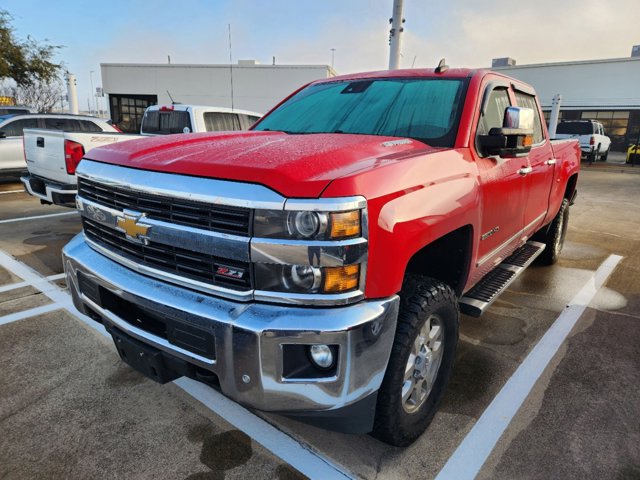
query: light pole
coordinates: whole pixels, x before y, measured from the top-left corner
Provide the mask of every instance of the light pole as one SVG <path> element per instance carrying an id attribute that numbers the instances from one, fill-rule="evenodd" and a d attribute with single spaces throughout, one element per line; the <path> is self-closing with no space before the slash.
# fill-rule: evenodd
<path id="1" fill-rule="evenodd" d="M 335 48 L 331 48 L 332 55 L 331 68 L 334 69 L 334 65 L 335 53 L 336 49 Z"/>

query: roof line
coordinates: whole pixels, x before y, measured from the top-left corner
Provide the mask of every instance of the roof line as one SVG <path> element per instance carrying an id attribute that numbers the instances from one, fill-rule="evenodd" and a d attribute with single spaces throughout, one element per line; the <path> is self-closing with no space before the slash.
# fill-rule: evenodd
<path id="1" fill-rule="evenodd" d="M 632 61 L 640 61 L 640 57 L 626 57 L 622 58 L 602 59 L 587 60 L 569 61 L 542 63 L 531 64 L 508 66 L 494 67 L 490 68 L 495 71 L 509 70 L 514 69 L 527 68 L 548 67 L 568 65 L 581 65 L 586 64 L 609 63 L 616 63 Z"/>

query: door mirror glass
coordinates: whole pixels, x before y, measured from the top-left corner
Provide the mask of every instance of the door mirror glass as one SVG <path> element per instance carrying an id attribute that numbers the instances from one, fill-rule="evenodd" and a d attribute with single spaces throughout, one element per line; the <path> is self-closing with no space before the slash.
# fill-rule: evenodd
<path id="1" fill-rule="evenodd" d="M 516 107 L 510 106 L 505 109 L 503 124 L 503 128 L 491 128 L 488 135 L 481 135 L 479 138 L 479 143 L 484 152 L 489 155 L 497 155 L 503 157 L 514 157 L 526 155 L 530 151 L 533 142 L 534 120 L 534 112 L 531 108 Z"/>

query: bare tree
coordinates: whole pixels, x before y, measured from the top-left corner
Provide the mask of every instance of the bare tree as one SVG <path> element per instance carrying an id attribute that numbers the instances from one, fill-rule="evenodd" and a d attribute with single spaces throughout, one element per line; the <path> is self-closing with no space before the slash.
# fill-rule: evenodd
<path id="1" fill-rule="evenodd" d="M 14 98 L 17 105 L 24 105 L 35 109 L 39 113 L 46 113 L 51 111 L 55 106 L 59 104 L 64 93 L 64 88 L 60 79 L 55 78 L 46 81 L 42 80 L 34 80 L 31 84 L 25 85 L 6 84 L 0 90 L 0 95 L 6 96 Z"/>

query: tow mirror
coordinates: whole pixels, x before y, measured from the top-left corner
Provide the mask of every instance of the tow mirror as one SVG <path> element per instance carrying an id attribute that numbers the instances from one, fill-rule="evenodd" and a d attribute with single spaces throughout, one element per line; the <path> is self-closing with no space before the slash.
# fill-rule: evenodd
<path id="1" fill-rule="evenodd" d="M 514 157 L 526 155 L 531 149 L 533 141 L 534 109 L 517 107 L 507 107 L 505 110 L 502 128 L 493 128 L 489 131 L 489 135 L 483 135 L 479 136 L 479 144 L 485 154 L 492 155 L 497 155 L 503 157 Z"/>
<path id="2" fill-rule="evenodd" d="M 5 138 L 6 138 L 6 132 L 5 132 L 1 130 L 0 131 L 0 139 Z"/>

